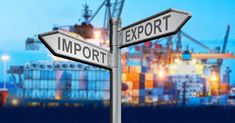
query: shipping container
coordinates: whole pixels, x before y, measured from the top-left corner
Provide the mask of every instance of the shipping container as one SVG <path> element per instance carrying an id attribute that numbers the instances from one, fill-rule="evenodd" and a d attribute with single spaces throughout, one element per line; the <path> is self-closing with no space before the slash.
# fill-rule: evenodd
<path id="1" fill-rule="evenodd" d="M 102 99 L 106 100 L 110 100 L 110 91 L 104 91 L 104 98 Z"/>
<path id="2" fill-rule="evenodd" d="M 152 89 L 153 95 L 159 96 L 157 95 L 163 95 L 163 93 L 164 89 L 162 88 L 154 88 Z"/>
<path id="3" fill-rule="evenodd" d="M 122 73 L 129 73 L 129 66 L 123 65 L 122 66 Z"/>
<path id="4" fill-rule="evenodd" d="M 128 81 L 124 83 L 128 86 L 128 90 L 133 89 L 133 82 L 132 81 Z"/>
<path id="5" fill-rule="evenodd" d="M 105 100 L 110 100 L 110 71 L 77 63 L 68 61 L 57 61 L 49 63 L 51 64 L 38 62 L 35 63 L 33 62 L 24 67 L 28 67 L 24 71 L 23 80 L 24 78 L 23 85 L 24 89 L 17 89 L 14 95 L 17 95 L 17 97 L 28 99 L 36 99 L 41 100 L 39 99 L 64 100 L 100 100 L 98 101 Z M 129 73 L 128 77 L 131 81 L 128 82 L 128 88 L 131 89 L 133 88 L 133 82 L 136 82 L 140 78 L 136 77 L 133 79 Z M 134 91 L 132 90 L 134 95 L 138 97 L 138 90 Z M 138 67 L 132 70 L 138 71 Z M 135 87 L 138 88 L 138 84 L 135 84 Z M 134 75 L 135 77 L 139 75 Z"/>
<path id="6" fill-rule="evenodd" d="M 86 81 L 80 80 L 79 83 L 79 89 L 83 90 L 87 89 L 87 86 L 88 82 Z"/>
<path id="7" fill-rule="evenodd" d="M 139 82 L 133 82 L 133 89 L 139 89 L 140 88 L 139 84 L 140 86 Z"/>
<path id="8" fill-rule="evenodd" d="M 141 82 L 143 81 L 140 81 L 140 85 L 139 89 L 145 89 L 145 81 Z"/>
<path id="9" fill-rule="evenodd" d="M 95 95 L 96 94 L 95 98 L 96 96 L 96 100 L 102 100 L 104 97 L 104 91 L 96 91 Z"/>
<path id="10" fill-rule="evenodd" d="M 132 73 L 132 81 L 135 82 L 139 82 L 140 81 L 139 74 L 137 73 Z"/>
<path id="11" fill-rule="evenodd" d="M 79 95 L 81 100 L 84 100 L 88 99 L 88 95 L 86 90 L 79 90 Z"/>
<path id="12" fill-rule="evenodd" d="M 104 91 L 109 91 L 110 89 L 110 81 L 104 81 Z"/>
<path id="13" fill-rule="evenodd" d="M 151 80 L 147 80 L 145 83 L 145 88 L 148 89 L 152 89 L 153 87 L 153 81 Z"/>
<path id="14" fill-rule="evenodd" d="M 72 90 L 71 93 L 71 99 L 74 100 L 79 99 L 80 98 L 79 91 L 77 90 Z"/>
<path id="15" fill-rule="evenodd" d="M 144 97 L 145 95 L 145 89 L 140 89 L 139 92 L 140 98 L 141 96 Z"/>
<path id="16" fill-rule="evenodd" d="M 148 80 L 153 81 L 154 80 L 153 75 L 152 73 L 145 73 L 145 80 L 148 81 Z"/>
<path id="17" fill-rule="evenodd" d="M 104 81 L 96 81 L 96 90 L 103 91 L 104 89 Z"/>

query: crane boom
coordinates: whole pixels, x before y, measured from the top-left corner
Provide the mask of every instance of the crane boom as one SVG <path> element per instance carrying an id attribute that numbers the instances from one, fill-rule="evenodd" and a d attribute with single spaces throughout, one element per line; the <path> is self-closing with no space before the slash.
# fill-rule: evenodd
<path id="1" fill-rule="evenodd" d="M 228 25 L 227 28 L 226 33 L 224 39 L 223 46 L 221 52 L 221 53 L 225 53 L 227 45 L 229 35 L 230 29 L 230 25 Z M 220 67 L 223 63 L 223 59 L 218 59 L 217 62 L 217 63 Z"/>
<path id="2" fill-rule="evenodd" d="M 181 34 L 185 36 L 183 37 L 185 37 L 197 44 L 204 48 L 210 52 L 213 52 L 213 50 L 208 47 L 207 46 L 203 44 L 199 41 L 189 35 L 183 31 L 181 29 Z"/>
<path id="3" fill-rule="evenodd" d="M 192 58 L 199 59 L 235 59 L 235 55 L 234 55 L 231 53 L 223 53 L 225 54 L 217 53 L 209 53 L 211 54 L 205 53 L 193 53 L 191 54 Z M 139 53 L 135 53 L 129 54 L 127 52 L 122 55 L 122 56 L 126 58 L 128 57 L 129 58 L 135 58 L 140 56 L 140 54 Z M 171 56 L 172 59 L 178 58 L 182 58 L 182 53 L 172 53 Z M 146 56 L 153 56 L 153 54 L 149 53 L 147 54 L 144 55 Z"/>
<path id="4" fill-rule="evenodd" d="M 91 22 L 96 16 L 100 11 L 105 4 L 106 4 L 107 0 L 104 0 L 100 6 L 98 8 L 90 19 L 89 22 Z"/>
<path id="5" fill-rule="evenodd" d="M 125 1 L 126 0 L 115 0 L 112 13 L 112 17 L 115 18 L 120 18 L 121 16 L 121 15 Z"/>
<path id="6" fill-rule="evenodd" d="M 191 54 L 192 58 L 201 59 L 227 59 L 228 58 L 235 59 L 235 56 L 231 53 L 224 53 L 226 54 L 218 53 L 212 53 L 208 54 L 198 53 L 193 53 Z M 172 58 L 181 58 L 182 56 L 182 54 L 180 53 L 172 53 Z"/>
<path id="7" fill-rule="evenodd" d="M 230 25 L 227 26 L 226 34 L 224 38 L 224 41 L 221 53 L 225 53 L 225 52 L 227 45 L 229 35 L 230 29 Z"/>

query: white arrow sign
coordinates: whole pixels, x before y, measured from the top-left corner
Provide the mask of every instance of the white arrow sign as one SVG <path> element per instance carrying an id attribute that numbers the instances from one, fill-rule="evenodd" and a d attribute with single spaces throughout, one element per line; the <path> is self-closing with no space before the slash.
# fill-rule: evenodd
<path id="1" fill-rule="evenodd" d="M 163 37 L 174 34 L 179 31 L 184 24 L 191 18 L 191 14 L 189 13 L 173 9 L 169 9 L 167 10 L 150 17 L 130 25 L 126 27 L 122 28 L 121 33 L 120 32 L 122 41 L 121 43 L 121 47 L 125 47 L 136 44 L 140 43 L 154 39 L 158 38 Z"/>
<path id="2" fill-rule="evenodd" d="M 110 78 L 111 82 L 111 101 L 112 123 L 119 123 L 122 121 L 121 118 L 121 76 L 121 65 L 121 55 L 120 48 L 125 47 L 154 39 L 174 34 L 191 18 L 191 14 L 186 12 L 181 11 L 172 9 L 169 9 L 158 14 L 154 16 L 150 17 L 138 22 L 124 28 L 118 33 L 118 29 L 120 25 L 120 21 L 113 18 L 110 30 L 111 37 L 110 41 L 112 52 L 112 54 L 108 51 L 86 42 L 82 39 L 62 31 L 53 31 L 48 33 L 40 34 L 39 38 L 43 43 L 54 55 L 65 58 L 85 63 L 105 68 L 110 69 L 111 74 Z M 118 40 L 123 41 L 119 43 Z M 121 37 L 118 37 L 119 33 Z M 110 64 L 112 59 L 112 65 Z"/>
<path id="3" fill-rule="evenodd" d="M 41 34 L 40 33 L 39 38 L 43 43 L 50 51 L 53 55 L 65 58 L 72 60 L 78 61 L 84 63 L 105 68 L 110 69 L 111 67 L 110 59 L 111 55 L 108 50 L 103 49 L 98 47 L 98 46 L 91 44 L 87 42 L 82 39 L 71 35 L 66 32 L 60 30 L 58 31 L 54 31 L 46 33 Z"/>

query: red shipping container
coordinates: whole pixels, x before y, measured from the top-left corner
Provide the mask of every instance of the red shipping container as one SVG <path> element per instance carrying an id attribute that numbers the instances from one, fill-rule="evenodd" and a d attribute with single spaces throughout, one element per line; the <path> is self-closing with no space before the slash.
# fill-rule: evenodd
<path id="1" fill-rule="evenodd" d="M 0 92 L 0 103 L 2 107 L 5 107 L 6 106 L 9 93 L 7 89 L 1 89 Z"/>
<path id="2" fill-rule="evenodd" d="M 144 46 L 149 47 L 151 47 L 152 46 L 152 42 L 150 41 L 146 42 L 144 42 Z"/>
<path id="3" fill-rule="evenodd" d="M 129 71 L 129 67 L 127 66 L 122 66 L 122 72 L 124 73 L 128 73 Z"/>
<path id="4" fill-rule="evenodd" d="M 137 82 L 133 82 L 133 89 L 139 89 L 139 83 Z"/>
<path id="5" fill-rule="evenodd" d="M 161 44 L 155 44 L 155 48 L 157 49 L 161 49 L 162 48 Z"/>

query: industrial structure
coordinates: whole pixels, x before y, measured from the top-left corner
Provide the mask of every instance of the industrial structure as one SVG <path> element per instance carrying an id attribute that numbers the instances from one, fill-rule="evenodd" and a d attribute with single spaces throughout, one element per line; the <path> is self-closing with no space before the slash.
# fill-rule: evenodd
<path id="1" fill-rule="evenodd" d="M 138 98 L 139 96 L 137 103 L 142 102 L 153 102 L 157 100 L 164 100 L 162 101 L 170 100 L 174 102 L 184 102 L 186 97 L 188 101 L 190 97 L 195 97 L 218 96 L 222 95 L 229 94 L 229 86 L 230 80 L 229 78 L 231 70 L 227 67 L 226 73 L 221 80 L 221 73 L 220 69 L 224 59 L 234 59 L 235 57 L 232 53 L 225 53 L 226 49 L 230 27 L 228 25 L 221 52 L 219 51 L 220 47 L 216 48 L 218 51 L 211 49 L 186 33 L 180 30 L 177 35 L 168 37 L 168 38 L 150 42 L 147 42 L 143 44 L 132 47 L 123 52 L 123 59 L 122 63 L 123 67 L 123 82 L 130 87 L 128 91 L 128 89 L 123 93 L 131 102 L 136 103 L 136 94 Z M 182 45 L 182 35 L 208 51 L 208 53 L 196 53 L 191 50 L 191 52 L 187 46 L 186 50 L 183 50 Z M 173 41 L 174 36 L 176 39 L 176 48 L 174 48 Z M 208 61 L 213 59 L 217 62 L 212 63 Z M 164 42 L 165 39 L 167 45 L 164 45 L 160 42 Z M 134 96 L 131 100 L 130 95 Z M 152 101 L 149 100 L 151 96 Z"/>
<path id="2" fill-rule="evenodd" d="M 222 46 L 211 49 L 185 32 L 181 30 L 175 35 L 160 39 L 122 49 L 122 99 L 123 103 L 138 105 L 139 104 L 154 104 L 158 105 L 169 104 L 186 104 L 192 100 L 208 97 L 219 96 L 229 94 L 230 88 L 230 75 L 231 71 L 228 66 L 224 74 L 221 78 L 221 69 L 224 59 L 234 59 L 235 57 L 232 53 L 226 52 L 226 49 L 230 30 L 230 26 L 228 25 Z M 15 78 L 15 89 L 10 90 L 11 96 L 9 99 L 17 99 L 24 104 L 31 105 L 36 103 L 39 105 L 52 104 L 62 104 L 67 103 L 78 104 L 91 101 L 101 102 L 107 104 L 110 98 L 110 80 L 108 71 L 106 70 L 62 59 L 57 59 L 52 61 L 42 61 L 30 62 L 20 66 L 11 66 L 8 72 L 14 79 L 17 74 L 18 82 Z M 84 20 L 81 24 L 77 24 L 66 26 L 59 26 L 53 27 L 53 30 L 64 30 L 72 34 L 77 34 L 81 36 L 89 42 L 108 48 L 109 46 L 109 18 L 120 18 L 123 8 L 125 0 L 116 0 L 113 4 L 108 0 L 104 0 L 93 15 L 88 5 L 84 5 L 84 9 L 82 13 Z M 202 48 L 206 49 L 209 52 L 203 53 L 198 53 L 189 49 L 189 45 L 185 50 L 182 46 L 184 37 Z M 103 7 L 105 7 L 105 14 L 103 27 L 96 28 L 91 23 Z M 28 38 L 26 41 L 26 50 L 39 50 L 41 42 L 35 38 Z M 200 104 L 212 102 L 210 101 L 200 101 Z M 214 62 L 210 62 L 213 58 Z"/>

